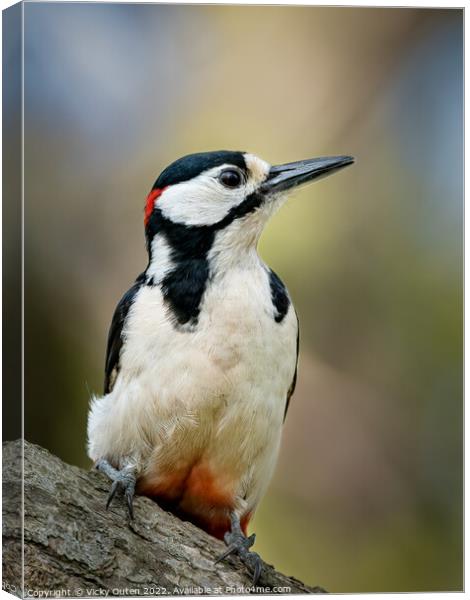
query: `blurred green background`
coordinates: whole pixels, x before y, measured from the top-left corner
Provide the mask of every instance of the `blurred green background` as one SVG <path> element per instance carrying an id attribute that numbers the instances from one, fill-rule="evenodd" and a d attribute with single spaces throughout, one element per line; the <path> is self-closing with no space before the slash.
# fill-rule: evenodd
<path id="1" fill-rule="evenodd" d="M 26 438 L 46 447 L 73 464 L 90 466 L 84 449 L 89 391 L 101 392 L 107 330 L 116 302 L 146 264 L 142 222 L 144 198 L 161 169 L 174 159 L 190 152 L 225 148 L 251 151 L 273 163 L 329 154 L 353 154 L 357 165 L 297 193 L 269 224 L 260 246 L 260 254 L 284 279 L 295 302 L 301 323 L 301 348 L 298 387 L 288 415 L 280 460 L 272 485 L 253 522 L 258 551 L 281 570 L 334 592 L 462 590 L 462 219 L 463 206 L 462 11 L 452 10 L 26 3 L 25 9 L 25 118 Z"/>

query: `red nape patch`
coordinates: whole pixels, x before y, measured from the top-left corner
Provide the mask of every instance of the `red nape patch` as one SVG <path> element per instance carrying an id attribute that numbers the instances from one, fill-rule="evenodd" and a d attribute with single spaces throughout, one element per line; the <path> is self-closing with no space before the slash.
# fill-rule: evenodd
<path id="1" fill-rule="evenodd" d="M 155 202 L 157 198 L 161 195 L 166 188 L 159 189 L 153 189 L 148 195 L 146 201 L 145 209 L 144 214 L 144 225 L 147 226 L 147 224 L 153 211 Z"/>

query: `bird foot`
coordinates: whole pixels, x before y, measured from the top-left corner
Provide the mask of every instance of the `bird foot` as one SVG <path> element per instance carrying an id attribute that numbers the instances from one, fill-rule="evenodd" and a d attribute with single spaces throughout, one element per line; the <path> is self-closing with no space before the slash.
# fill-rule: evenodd
<path id="1" fill-rule="evenodd" d="M 240 523 L 238 517 L 232 516 L 232 524 L 231 531 L 225 534 L 224 539 L 227 546 L 227 550 L 215 560 L 215 564 L 223 560 L 233 554 L 238 554 L 242 562 L 246 565 L 253 575 L 252 584 L 256 585 L 261 575 L 263 562 L 261 558 L 257 553 L 250 550 L 255 541 L 255 533 L 248 537 L 243 534 L 240 527 Z"/>
<path id="2" fill-rule="evenodd" d="M 136 478 L 134 470 L 132 467 L 126 467 L 119 471 L 113 467 L 104 459 L 100 459 L 95 465 L 97 469 L 107 475 L 112 481 L 112 483 L 106 504 L 106 509 L 108 509 L 118 489 L 122 491 L 126 501 L 130 519 L 134 520 L 133 500 L 136 483 Z"/>

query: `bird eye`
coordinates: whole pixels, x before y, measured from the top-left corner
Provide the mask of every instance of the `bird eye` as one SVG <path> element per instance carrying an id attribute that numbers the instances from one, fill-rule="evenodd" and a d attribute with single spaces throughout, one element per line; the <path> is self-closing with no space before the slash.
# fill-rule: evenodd
<path id="1" fill-rule="evenodd" d="M 242 182 L 242 176 L 239 171 L 232 169 L 228 169 L 223 171 L 219 176 L 219 181 L 225 186 L 230 188 L 234 188 L 239 186 Z"/>

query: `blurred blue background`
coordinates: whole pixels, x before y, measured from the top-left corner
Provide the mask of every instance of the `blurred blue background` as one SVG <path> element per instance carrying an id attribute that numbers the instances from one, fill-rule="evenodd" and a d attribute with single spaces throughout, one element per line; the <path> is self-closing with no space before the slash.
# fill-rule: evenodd
<path id="1" fill-rule="evenodd" d="M 254 520 L 252 530 L 257 532 L 256 549 L 279 569 L 334 592 L 462 590 L 462 299 L 463 123 L 462 50 L 463 10 L 25 3 L 25 52 L 26 436 L 76 465 L 90 466 L 84 449 L 89 391 L 101 392 L 107 330 L 116 302 L 146 264 L 142 221 L 145 196 L 164 165 L 189 152 L 225 148 L 251 151 L 273 163 L 329 154 L 353 154 L 357 165 L 297 193 L 268 226 L 259 249 L 263 257 L 284 279 L 296 304 L 301 324 L 301 349 L 298 388 L 289 410 L 279 465 L 269 491 Z"/>

